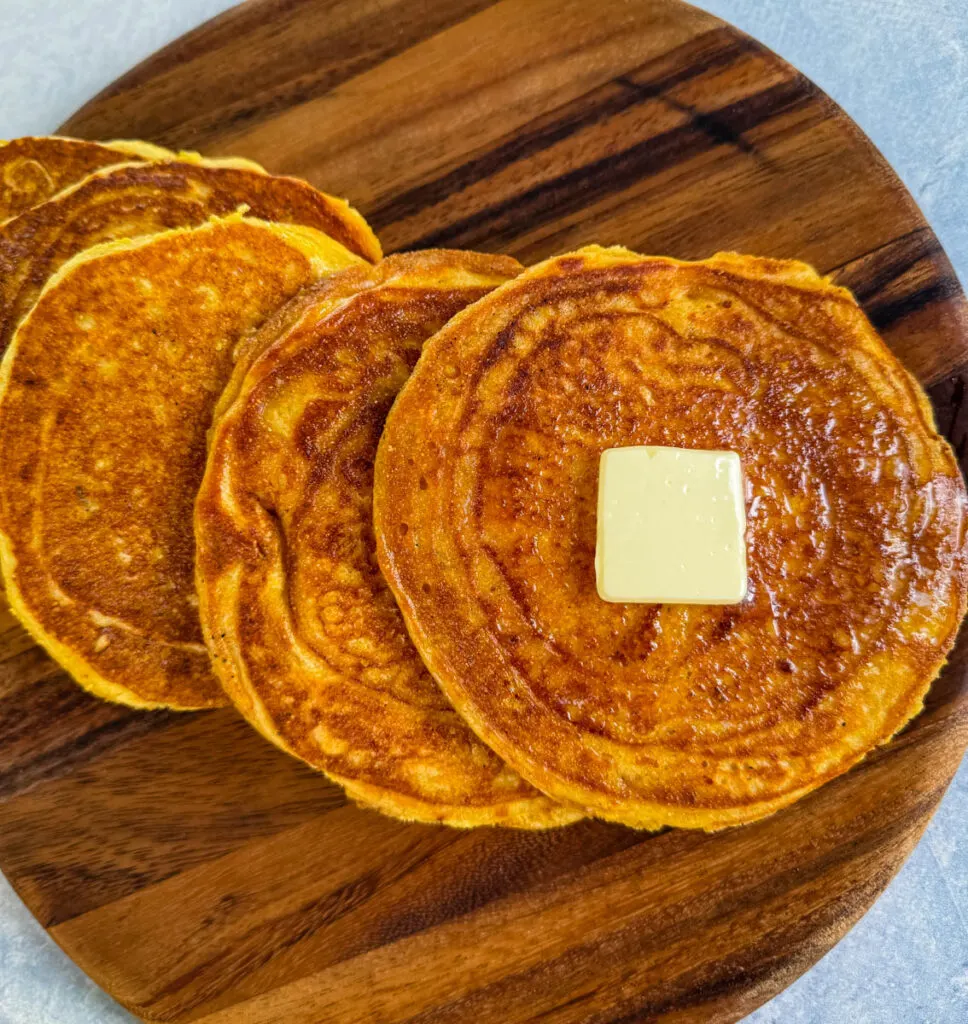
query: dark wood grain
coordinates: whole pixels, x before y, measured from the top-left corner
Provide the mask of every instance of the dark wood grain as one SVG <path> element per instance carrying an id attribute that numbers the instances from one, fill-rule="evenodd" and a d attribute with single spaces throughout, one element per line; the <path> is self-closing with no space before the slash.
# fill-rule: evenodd
<path id="1" fill-rule="evenodd" d="M 77 690 L 3 612 L 0 616 L 0 866 L 54 937 L 85 970 L 135 1012 L 150 1019 L 230 1024 L 549 1022 L 556 1024 L 735 1021 L 787 984 L 826 951 L 870 905 L 916 843 L 968 744 L 967 645 L 960 643 L 919 719 L 857 769 L 787 811 L 756 825 L 712 836 L 671 831 L 653 837 L 592 820 L 544 834 L 451 831 L 396 823 L 348 805 L 339 790 L 263 742 L 228 710 L 201 715 L 141 714 L 99 703 Z M 854 290 L 901 359 L 929 386 L 941 428 L 968 459 L 968 309 L 937 238 L 886 164 L 843 113 L 796 71 L 731 27 L 673 0 L 257 0 L 234 10 L 151 58 L 81 110 L 63 130 L 87 137 L 144 136 L 160 143 L 249 156 L 351 198 L 379 229 L 387 250 L 441 244 L 503 250 L 529 261 L 594 240 L 690 258 L 729 248 L 808 260 Z"/>

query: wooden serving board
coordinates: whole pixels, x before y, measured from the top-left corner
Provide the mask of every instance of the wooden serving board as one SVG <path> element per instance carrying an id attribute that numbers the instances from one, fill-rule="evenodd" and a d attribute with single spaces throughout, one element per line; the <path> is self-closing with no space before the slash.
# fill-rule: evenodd
<path id="1" fill-rule="evenodd" d="M 892 877 L 925 828 L 968 743 L 966 643 L 960 643 L 920 717 L 890 746 L 800 804 L 757 825 L 712 836 L 672 830 L 653 836 L 594 821 L 538 835 L 403 825 L 348 805 L 339 789 L 266 744 L 231 711 L 191 715 L 133 712 L 95 701 L 73 685 L 3 612 L 0 642 L 0 866 L 37 917 L 77 963 L 124 1004 L 147 1019 L 212 1024 L 386 1024 L 736 1021 L 793 980 L 845 933 Z M 378 230 L 388 251 L 438 244 L 509 252 L 527 262 L 595 240 L 689 259 L 727 248 L 806 260 L 853 288 L 896 352 L 930 389 L 941 425 L 965 462 L 968 309 L 948 261 L 913 201 L 869 142 L 834 104 L 788 65 L 731 27 L 673 0 L 253 0 L 162 51 L 79 111 L 63 131 L 92 138 L 139 136 L 172 146 L 246 155 L 352 199 Z"/>

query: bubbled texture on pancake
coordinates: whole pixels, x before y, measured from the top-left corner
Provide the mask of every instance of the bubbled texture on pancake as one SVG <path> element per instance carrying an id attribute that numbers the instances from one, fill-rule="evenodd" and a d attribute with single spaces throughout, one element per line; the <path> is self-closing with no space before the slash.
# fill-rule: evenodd
<path id="1" fill-rule="evenodd" d="M 72 189 L 0 227 L 0 354 L 4 350 L 18 323 L 35 302 L 45 282 L 70 258 L 93 245 L 122 238 L 135 238 L 170 229 L 200 225 L 213 216 L 227 215 L 244 205 L 251 216 L 263 220 L 304 225 L 320 230 L 367 260 L 376 261 L 381 255 L 378 241 L 361 216 L 347 204 L 293 178 L 267 175 L 255 169 L 220 166 L 211 163 L 175 161 L 165 163 L 127 164 L 92 175 Z"/>
<path id="2" fill-rule="evenodd" d="M 849 293 L 826 282 L 803 264 L 725 255 L 694 264 L 593 247 L 536 266 L 458 317 L 430 342 L 388 420 L 377 458 L 375 516 L 380 561 L 423 658 L 459 711 L 507 761 L 543 791 L 636 827 L 675 825 L 714 828 L 762 817 L 845 770 L 915 716 L 954 639 L 966 605 L 965 488 L 950 448 L 936 433 L 926 398 L 873 331 Z M 595 579 L 597 468 L 602 450 L 631 444 L 736 450 L 742 458 L 747 487 L 749 596 L 736 607 L 609 604 L 597 597 Z"/>
<path id="3" fill-rule="evenodd" d="M 49 199 L 58 192 L 104 167 L 140 159 L 134 155 L 128 155 L 107 145 L 60 137 L 24 137 L 0 143 L 0 224 Z"/>
<path id="4" fill-rule="evenodd" d="M 458 311 L 522 269 L 514 260 L 468 253 L 426 252 L 389 258 L 374 269 L 348 271 L 298 297 L 247 346 L 220 403 L 211 440 L 208 466 L 196 508 L 197 581 L 204 632 L 223 686 L 249 720 L 273 741 L 342 783 L 351 795 L 398 817 L 463 825 L 496 824 L 537 827 L 574 820 L 579 814 L 556 805 L 525 783 L 468 730 L 424 669 L 376 563 L 371 514 L 372 462 L 386 413 L 418 357 L 424 341 Z"/>
<path id="5" fill-rule="evenodd" d="M 195 229 L 169 232 L 135 242 L 113 242 L 77 257 L 53 279 L 14 336 L 0 372 L 0 497 L 3 509 L 3 573 L 11 606 L 38 638 L 81 683 L 102 696 L 132 704 L 194 708 L 225 703 L 201 638 L 194 587 L 193 502 L 204 470 L 206 434 L 216 400 L 229 377 L 236 343 L 306 284 L 327 272 L 361 262 L 326 236 L 305 228 L 297 239 L 292 228 L 233 217 Z"/>

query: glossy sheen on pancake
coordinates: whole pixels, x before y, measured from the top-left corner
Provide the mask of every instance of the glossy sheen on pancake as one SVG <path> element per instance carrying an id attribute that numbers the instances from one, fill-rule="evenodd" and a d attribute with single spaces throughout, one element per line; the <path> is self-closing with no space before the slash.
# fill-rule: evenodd
<path id="1" fill-rule="evenodd" d="M 216 413 L 206 474 L 196 507 L 197 583 L 203 627 L 223 687 L 251 723 L 275 743 L 343 783 L 350 795 L 397 817 L 462 825 L 501 824 L 535 828 L 578 818 L 527 785 L 468 730 L 427 673 L 408 638 L 402 618 L 376 564 L 371 512 L 372 463 L 385 415 L 427 339 L 455 313 L 522 269 L 513 259 L 433 250 L 389 258 L 375 268 L 348 271 L 300 295 L 246 347 Z"/>
<path id="2" fill-rule="evenodd" d="M 204 470 L 206 433 L 217 398 L 230 375 L 236 343 L 305 285 L 333 271 L 362 262 L 330 238 L 312 229 L 233 217 L 200 226 L 96 247 L 69 261 L 51 281 L 14 336 L 0 369 L 0 492 L 3 511 L 0 556 L 9 602 L 29 630 L 80 683 L 102 697 L 138 706 L 205 707 L 225 702 L 202 641 L 194 592 L 193 502 Z"/>
<path id="3" fill-rule="evenodd" d="M 424 660 L 459 711 L 493 748 L 541 790 L 632 826 L 722 827 L 768 815 L 848 768 L 915 716 L 955 637 L 966 604 L 965 489 L 952 452 L 937 434 L 925 395 L 877 336 L 848 292 L 823 280 L 804 264 L 725 255 L 692 264 L 593 247 L 540 264 L 461 314 L 430 342 L 388 420 L 376 465 L 375 520 L 381 563 Z M 595 580 L 597 466 L 602 450 L 627 444 L 734 450 L 741 456 L 747 485 L 749 595 L 733 607 L 608 604 L 597 598 Z"/>
<path id="4" fill-rule="evenodd" d="M 224 216 L 244 205 L 255 219 L 306 225 L 324 232 L 353 252 L 372 262 L 381 257 L 380 244 L 362 217 L 344 201 L 324 194 L 299 179 L 268 175 L 255 166 L 236 166 L 233 160 L 208 161 L 188 153 L 189 159 L 161 163 L 125 164 L 95 174 L 41 206 L 26 212 L 0 228 L 0 353 L 5 348 L 17 325 L 36 300 L 47 279 L 74 255 L 94 245 L 123 238 L 134 238 L 170 229 L 200 225 L 213 216 Z"/>
<path id="5" fill-rule="evenodd" d="M 47 200 L 60 191 L 104 167 L 147 158 L 143 154 L 129 148 L 124 151 L 111 145 L 53 136 L 42 136 L 0 141 L 0 224 Z M 159 148 L 158 154 L 168 152 Z"/>

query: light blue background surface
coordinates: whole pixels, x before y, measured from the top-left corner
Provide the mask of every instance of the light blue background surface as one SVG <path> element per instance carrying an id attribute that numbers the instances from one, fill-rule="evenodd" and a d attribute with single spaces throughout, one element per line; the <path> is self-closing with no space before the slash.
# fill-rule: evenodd
<path id="1" fill-rule="evenodd" d="M 964 281 L 968 280 L 968 0 L 709 0 L 699 5 L 738 25 L 791 61 L 836 99 L 870 135 L 898 171 L 928 216 Z M 892 885 L 853 931 L 812 970 L 772 1002 L 747 1018 L 747 1024 L 968 1024 L 968 764 L 962 768 L 925 837 Z M 51 131 L 85 100 L 143 57 L 231 4 L 217 0 L 0 0 L 0 137 Z M 50 941 L 0 877 L 0 1024 L 118 1024 L 134 1020 L 92 985 Z"/>

